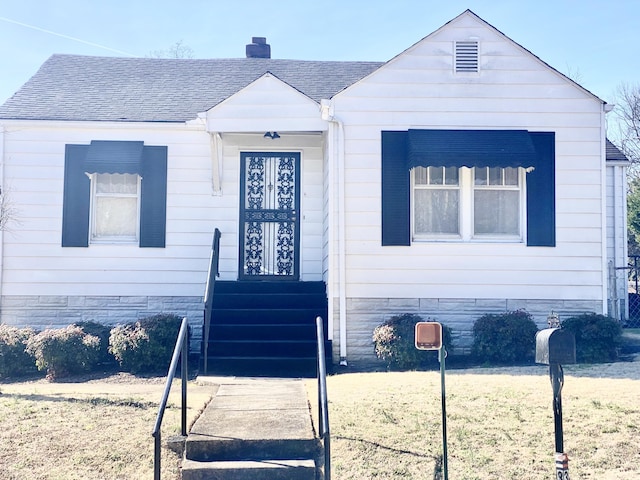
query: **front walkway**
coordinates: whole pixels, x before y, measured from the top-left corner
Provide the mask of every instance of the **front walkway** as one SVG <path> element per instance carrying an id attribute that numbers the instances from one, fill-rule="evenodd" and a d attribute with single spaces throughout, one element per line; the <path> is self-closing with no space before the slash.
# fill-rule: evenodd
<path id="1" fill-rule="evenodd" d="M 214 377 L 199 377 L 197 381 L 217 387 L 216 394 L 191 429 L 185 447 L 185 459 L 183 465 L 183 479 L 216 478 L 310 478 L 315 478 L 316 461 L 319 457 L 319 444 L 314 433 L 306 390 L 301 380 L 270 378 Z"/>

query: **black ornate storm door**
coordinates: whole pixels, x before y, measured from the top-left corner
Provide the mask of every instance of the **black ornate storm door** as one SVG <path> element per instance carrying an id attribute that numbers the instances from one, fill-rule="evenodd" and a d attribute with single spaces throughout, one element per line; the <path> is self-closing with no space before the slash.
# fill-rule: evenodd
<path id="1" fill-rule="evenodd" d="M 300 174 L 300 153 L 250 153 L 242 152 L 241 157 L 240 217 L 240 258 L 239 275 L 243 280 L 265 279 L 299 280 L 299 252 L 300 238 L 298 213 L 300 200 L 299 184 Z"/>

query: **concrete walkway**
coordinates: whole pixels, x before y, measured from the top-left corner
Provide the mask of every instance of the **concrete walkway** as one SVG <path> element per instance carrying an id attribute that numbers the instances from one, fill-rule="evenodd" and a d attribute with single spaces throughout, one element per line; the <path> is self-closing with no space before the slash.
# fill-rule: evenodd
<path id="1" fill-rule="evenodd" d="M 185 459 L 183 463 L 183 480 L 193 480 L 211 478 L 222 479 L 263 478 L 274 479 L 279 478 L 314 479 L 319 452 L 319 443 L 314 434 L 306 391 L 302 380 L 268 378 L 214 377 L 199 377 L 198 382 L 211 385 L 216 391 L 215 396 L 192 427 L 185 446 Z"/>

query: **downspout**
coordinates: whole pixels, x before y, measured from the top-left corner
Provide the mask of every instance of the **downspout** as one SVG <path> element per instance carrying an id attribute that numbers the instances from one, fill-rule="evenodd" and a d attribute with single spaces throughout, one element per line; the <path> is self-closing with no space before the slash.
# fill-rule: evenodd
<path id="1" fill-rule="evenodd" d="M 336 161 L 335 172 L 337 172 L 338 194 L 338 272 L 339 294 L 339 344 L 340 366 L 347 366 L 347 343 L 346 320 L 346 267 L 345 200 L 344 161 L 344 126 L 341 120 L 334 116 L 333 111 L 333 106 L 329 100 L 322 100 L 321 105 L 322 119 L 332 123 L 336 132 L 334 136 L 335 142 L 332 151 L 337 152 Z"/>

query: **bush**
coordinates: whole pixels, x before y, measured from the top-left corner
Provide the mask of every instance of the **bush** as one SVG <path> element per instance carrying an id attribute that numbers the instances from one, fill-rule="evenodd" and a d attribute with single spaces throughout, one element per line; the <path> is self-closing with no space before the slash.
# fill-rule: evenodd
<path id="1" fill-rule="evenodd" d="M 98 337 L 86 334 L 79 326 L 71 325 L 61 329 L 47 329 L 30 338 L 27 343 L 27 352 L 34 356 L 39 370 L 46 370 L 46 377 L 51 381 L 73 374 L 87 372 L 94 368 L 98 362 L 100 341 Z"/>
<path id="2" fill-rule="evenodd" d="M 533 362 L 535 355 L 535 336 L 538 329 L 530 314 L 522 310 L 497 314 L 486 314 L 475 321 L 473 328 L 473 337 L 472 354 L 480 361 L 484 363 L 511 364 L 528 363 Z"/>
<path id="3" fill-rule="evenodd" d="M 35 373 L 36 369 L 35 359 L 26 351 L 26 346 L 29 339 L 35 335 L 35 331 L 29 328 L 22 329 L 4 324 L 0 324 L 0 378 L 15 377 Z"/>
<path id="4" fill-rule="evenodd" d="M 109 351 L 109 339 L 112 326 L 93 321 L 85 321 L 83 322 L 78 322 L 73 324 L 79 327 L 87 334 L 98 337 L 100 342 L 99 349 L 99 353 L 97 363 L 103 366 L 110 367 L 114 367 L 118 365 L 113 355 Z"/>
<path id="5" fill-rule="evenodd" d="M 114 355 L 123 370 L 134 373 L 157 372 L 166 371 L 169 366 L 181 324 L 182 318 L 176 315 L 160 314 L 137 321 L 137 322 L 115 327 L 111 331 L 109 342 L 109 352 Z"/>
<path id="6" fill-rule="evenodd" d="M 408 313 L 393 317 L 375 328 L 373 334 L 374 349 L 377 357 L 385 361 L 389 369 L 403 370 L 420 368 L 438 364 L 438 355 L 434 352 L 419 350 L 415 348 L 415 324 L 424 320 L 418 315 Z M 446 350 L 450 350 L 453 345 L 451 329 L 443 325 L 443 339 Z"/>
<path id="7" fill-rule="evenodd" d="M 618 357 L 618 352 L 622 339 L 622 328 L 617 320 L 600 314 L 590 313 L 568 318 L 561 322 L 562 328 L 573 332 L 575 336 L 576 346 L 576 360 L 580 363 L 598 363 L 615 361 Z"/>

